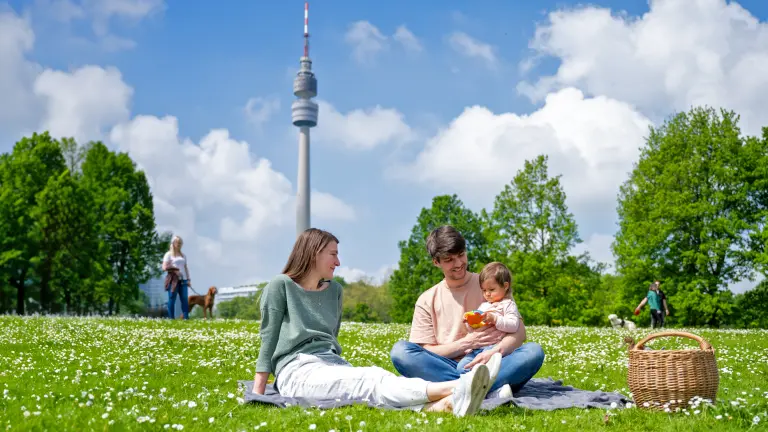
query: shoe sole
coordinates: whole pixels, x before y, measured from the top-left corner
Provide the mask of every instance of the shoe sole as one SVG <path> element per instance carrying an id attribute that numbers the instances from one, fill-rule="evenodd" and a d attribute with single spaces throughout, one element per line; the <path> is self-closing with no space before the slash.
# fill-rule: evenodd
<path id="1" fill-rule="evenodd" d="M 489 381 L 489 372 L 488 368 L 484 363 L 475 367 L 474 373 L 470 387 L 470 398 L 465 409 L 457 413 L 457 416 L 462 417 L 470 414 L 474 414 L 479 408 L 482 403 L 487 392 L 490 386 Z"/>

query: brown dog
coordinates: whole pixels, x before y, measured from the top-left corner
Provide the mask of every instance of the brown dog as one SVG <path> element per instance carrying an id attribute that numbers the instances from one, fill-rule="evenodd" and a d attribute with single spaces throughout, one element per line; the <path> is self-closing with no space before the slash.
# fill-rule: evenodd
<path id="1" fill-rule="evenodd" d="M 195 304 L 203 307 L 204 318 L 207 319 L 207 312 L 211 314 L 211 318 L 213 318 L 212 310 L 214 305 L 214 298 L 218 291 L 215 286 L 211 286 L 208 290 L 206 296 L 198 295 L 192 295 L 188 296 L 188 300 L 189 310 L 190 314 Z"/>

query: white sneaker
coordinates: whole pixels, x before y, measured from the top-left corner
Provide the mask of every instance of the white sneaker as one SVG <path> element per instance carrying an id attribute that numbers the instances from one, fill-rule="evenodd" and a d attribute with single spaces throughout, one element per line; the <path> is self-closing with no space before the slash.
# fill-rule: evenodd
<path id="1" fill-rule="evenodd" d="M 490 392 L 486 395 L 486 399 L 502 398 L 503 399 L 511 398 L 513 395 L 510 384 L 505 384 L 505 385 L 495 390 Z"/>
<path id="2" fill-rule="evenodd" d="M 468 373 L 462 375 L 457 386 L 454 389 L 452 397 L 453 409 L 453 414 L 458 417 L 462 417 L 476 412 L 482 403 L 490 385 L 489 380 L 489 372 L 488 368 L 484 363 L 476 366 Z"/>
<path id="3" fill-rule="evenodd" d="M 502 356 L 501 353 L 496 353 L 485 363 L 489 370 L 489 379 L 490 383 L 489 387 L 494 384 L 498 375 L 501 365 Z"/>

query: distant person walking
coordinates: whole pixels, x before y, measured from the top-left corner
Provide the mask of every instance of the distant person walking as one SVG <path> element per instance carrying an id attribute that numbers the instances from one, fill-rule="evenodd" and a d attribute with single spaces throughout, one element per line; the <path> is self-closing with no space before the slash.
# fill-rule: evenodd
<path id="1" fill-rule="evenodd" d="M 175 312 L 176 296 L 179 295 L 181 302 L 181 307 L 184 319 L 188 319 L 188 288 L 191 284 L 187 261 L 185 256 L 181 250 L 184 241 L 178 236 L 174 236 L 171 241 L 170 250 L 164 255 L 162 263 L 162 269 L 167 272 L 165 280 L 165 290 L 168 291 L 168 317 L 172 319 L 175 317 Z"/>
<path id="2" fill-rule="evenodd" d="M 666 319 L 666 317 L 670 315 L 670 313 L 667 301 L 667 297 L 660 287 L 661 284 L 659 280 L 656 280 L 655 283 L 657 288 L 657 292 L 660 298 L 664 311 L 661 315 L 661 327 L 664 328 Z"/>
<path id="3" fill-rule="evenodd" d="M 651 318 L 651 327 L 654 328 L 660 327 L 662 323 L 661 299 L 658 293 L 658 287 L 655 282 L 650 284 L 648 292 L 646 296 L 635 309 L 635 315 L 639 314 L 641 309 L 646 303 L 650 306 Z"/>

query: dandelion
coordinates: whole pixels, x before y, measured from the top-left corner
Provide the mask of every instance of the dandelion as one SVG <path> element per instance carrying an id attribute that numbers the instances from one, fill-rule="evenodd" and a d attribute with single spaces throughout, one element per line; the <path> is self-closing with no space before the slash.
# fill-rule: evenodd
<path id="1" fill-rule="evenodd" d="M 214 417 L 210 417 L 208 420 L 210 425 L 211 424 L 214 422 Z"/>
<path id="2" fill-rule="evenodd" d="M 309 430 L 315 430 L 316 428 L 316 424 L 310 424 L 309 426 Z"/>

